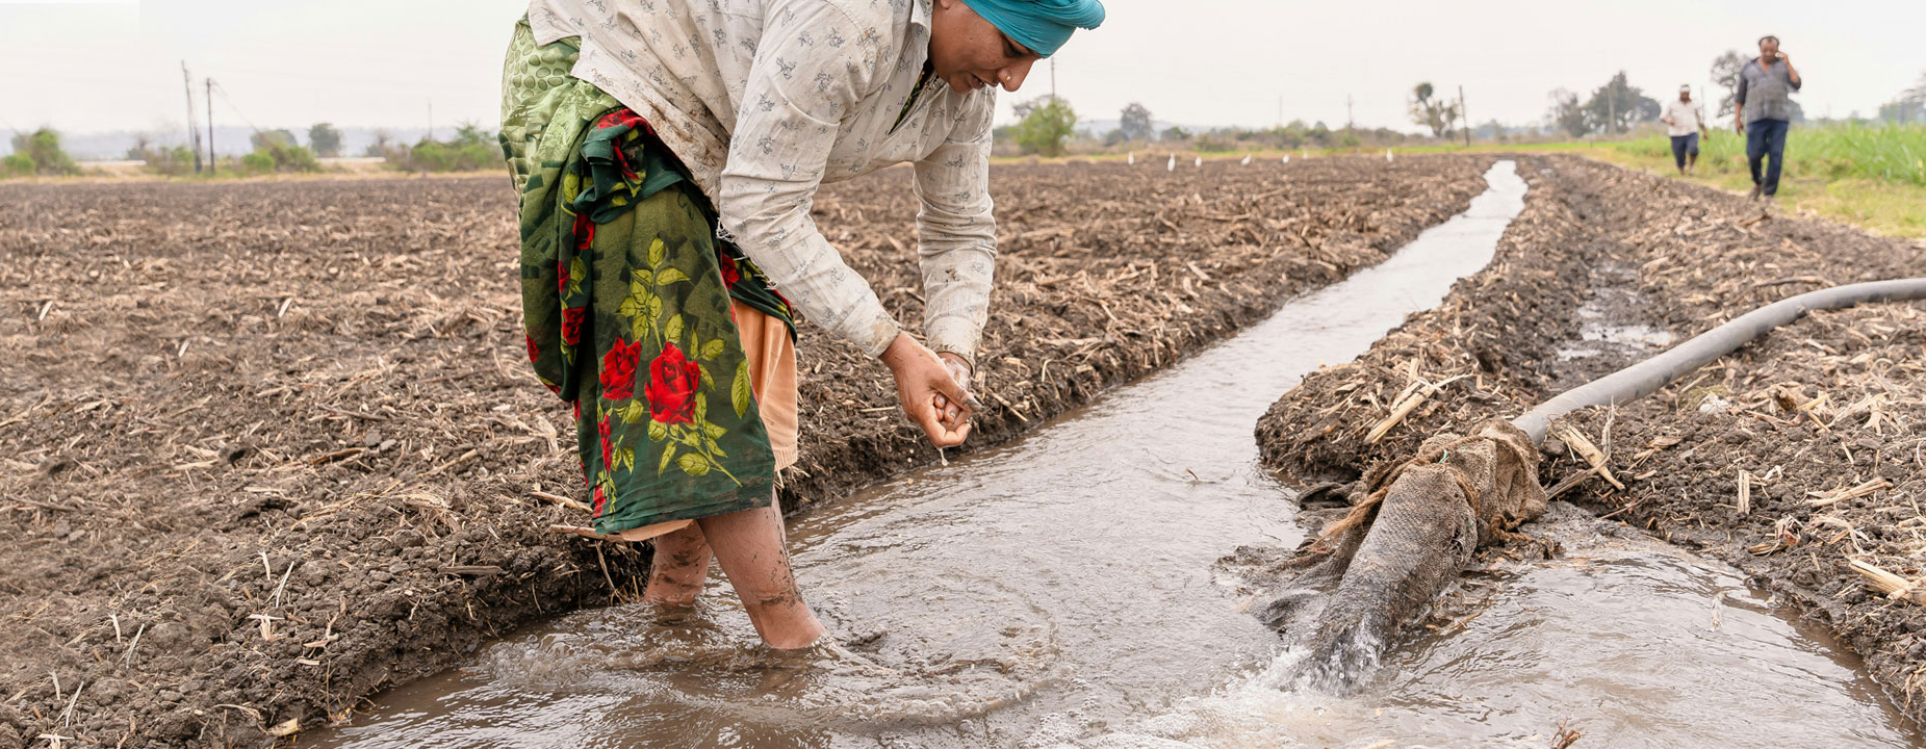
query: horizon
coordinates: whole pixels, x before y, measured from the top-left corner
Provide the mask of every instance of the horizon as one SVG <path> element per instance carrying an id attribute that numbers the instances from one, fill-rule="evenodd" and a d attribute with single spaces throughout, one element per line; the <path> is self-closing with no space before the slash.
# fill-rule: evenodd
<path id="1" fill-rule="evenodd" d="M 1869 117 L 1926 73 L 1926 54 L 1911 37 L 1926 24 L 1926 3 L 1877 3 L 1886 21 L 1812 15 L 1790 0 L 1745 3 L 1702 0 L 1679 7 L 1656 0 L 1633 0 L 1604 9 L 1544 8 L 1518 0 L 1493 0 L 1448 9 L 1401 1 L 1384 12 L 1397 21 L 1368 28 L 1342 7 L 1285 8 L 1242 0 L 1202 0 L 1179 7 L 1133 0 L 1109 0 L 1109 18 L 1101 29 L 1080 32 L 1056 59 L 1039 62 L 1021 92 L 999 94 L 999 124 L 1009 123 L 1011 104 L 1056 91 L 1086 120 L 1111 120 L 1126 103 L 1142 101 L 1159 121 L 1200 127 L 1262 129 L 1295 120 L 1413 133 L 1424 131 L 1404 114 L 1410 88 L 1426 80 L 1452 100 L 1463 85 L 1470 124 L 1539 125 L 1551 90 L 1562 87 L 1585 96 L 1617 71 L 1661 103 L 1682 81 L 1696 85 L 1695 98 L 1714 105 L 1720 95 L 1708 79 L 1710 60 L 1730 48 L 1746 52 L 1759 33 L 1777 33 L 1809 84 L 1799 97 L 1809 118 Z M 423 0 L 400 7 L 358 0 L 320 5 L 268 6 L 231 0 L 142 0 L 39 2 L 0 0 L 0 69 L 43 70 L 59 59 L 52 72 L 0 77 L 0 97 L 15 104 L 0 111 L 0 126 L 25 132 L 44 125 L 73 136 L 119 132 L 181 133 L 187 109 L 179 65 L 184 57 L 193 79 L 193 121 L 205 128 L 207 77 L 213 80 L 215 126 L 303 131 L 319 121 L 344 129 L 449 130 L 462 121 L 497 129 L 500 54 L 524 0 Z M 1542 33 L 1562 20 L 1569 32 Z M 1493 50 L 1486 54 L 1452 53 L 1459 49 Z M 1300 28 L 1336 29 L 1306 36 Z"/>

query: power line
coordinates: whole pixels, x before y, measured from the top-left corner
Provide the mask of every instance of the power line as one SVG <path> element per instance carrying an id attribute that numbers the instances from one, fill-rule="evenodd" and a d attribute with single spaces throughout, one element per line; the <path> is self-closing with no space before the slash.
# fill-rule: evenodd
<path id="1" fill-rule="evenodd" d="M 238 116 L 257 134 L 263 131 L 256 125 L 233 103 L 229 97 L 229 92 L 220 84 L 210 80 L 214 91 L 220 94 L 222 101 L 228 105 L 234 112 Z"/>
<path id="2" fill-rule="evenodd" d="M 192 104 L 191 78 L 184 59 L 181 64 L 186 99 L 187 125 L 189 133 L 189 140 L 194 151 L 194 169 L 197 174 L 202 171 L 202 166 L 200 152 L 200 138 L 198 130 L 194 124 L 194 114 Z"/>

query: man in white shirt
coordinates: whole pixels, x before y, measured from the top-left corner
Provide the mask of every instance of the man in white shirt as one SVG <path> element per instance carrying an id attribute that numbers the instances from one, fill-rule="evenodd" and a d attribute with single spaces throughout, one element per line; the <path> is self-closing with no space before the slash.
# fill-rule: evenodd
<path id="1" fill-rule="evenodd" d="M 1667 105 L 1660 120 L 1668 126 L 1672 150 L 1679 173 L 1685 175 L 1695 171 L 1696 160 L 1700 152 L 1699 141 L 1702 134 L 1709 136 L 1702 105 L 1692 100 L 1690 84 L 1681 85 L 1678 98 Z"/>

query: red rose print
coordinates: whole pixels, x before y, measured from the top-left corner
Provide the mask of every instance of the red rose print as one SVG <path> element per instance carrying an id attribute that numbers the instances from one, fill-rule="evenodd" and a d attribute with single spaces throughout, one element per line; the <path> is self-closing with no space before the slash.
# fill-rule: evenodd
<path id="1" fill-rule="evenodd" d="M 603 397 L 615 400 L 625 400 L 633 396 L 634 378 L 641 346 L 640 342 L 626 343 L 617 338 L 603 358 L 600 375 L 600 380 L 603 387 Z"/>
<path id="2" fill-rule="evenodd" d="M 609 418 L 606 414 L 597 426 L 600 437 L 600 444 L 603 461 L 604 470 L 612 470 L 613 456 L 613 448 L 611 440 L 611 429 Z"/>
<path id="3" fill-rule="evenodd" d="M 602 487 L 598 485 L 593 488 L 593 510 L 592 517 L 600 517 L 603 513 L 606 501 Z"/>
<path id="4" fill-rule="evenodd" d="M 740 273 L 734 258 L 726 253 L 717 253 L 722 276 L 725 284 L 725 288 L 732 289 L 737 285 L 740 279 Z"/>
<path id="5" fill-rule="evenodd" d="M 556 264 L 558 276 L 558 296 L 566 298 L 566 290 L 571 278 L 569 268 L 567 264 L 559 261 Z"/>
<path id="6" fill-rule="evenodd" d="M 689 360 L 674 343 L 669 343 L 656 359 L 651 362 L 650 371 L 651 377 L 646 393 L 653 420 L 667 424 L 689 423 L 692 419 L 693 399 L 701 377 L 699 364 Z"/>
<path id="7" fill-rule="evenodd" d="M 596 129 L 602 129 L 619 126 L 628 126 L 632 128 L 638 128 L 647 131 L 648 127 L 646 122 L 632 110 L 625 108 L 621 108 L 610 112 L 603 116 L 596 124 Z"/>
<path id="8" fill-rule="evenodd" d="M 529 359 L 532 363 L 538 360 L 540 351 L 538 346 L 531 335 L 525 335 L 527 352 Z"/>
<path id="9" fill-rule="evenodd" d="M 577 307 L 579 308 L 564 308 L 561 333 L 562 341 L 571 346 L 578 344 L 580 339 L 581 326 L 588 308 Z"/>
<path id="10" fill-rule="evenodd" d="M 575 242 L 575 249 L 579 251 L 586 251 L 591 248 L 596 226 L 587 214 L 578 214 L 575 218 L 572 229 Z"/>

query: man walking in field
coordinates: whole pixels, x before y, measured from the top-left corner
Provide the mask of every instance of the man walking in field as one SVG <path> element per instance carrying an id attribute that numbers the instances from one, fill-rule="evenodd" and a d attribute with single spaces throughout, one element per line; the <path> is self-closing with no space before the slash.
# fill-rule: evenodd
<path id="1" fill-rule="evenodd" d="M 1801 89 L 1803 80 L 1779 47 L 1780 43 L 1776 36 L 1766 35 L 1759 40 L 1760 57 L 1747 63 L 1741 70 L 1735 97 L 1735 123 L 1739 132 L 1747 135 L 1747 157 L 1754 185 L 1751 196 L 1755 200 L 1762 195 L 1769 200 L 1776 194 L 1781 174 L 1786 139 L 1793 111 L 1790 94 Z M 1768 156 L 1771 160 L 1762 173 L 1761 164 Z"/>
<path id="2" fill-rule="evenodd" d="M 1696 170 L 1696 160 L 1700 153 L 1699 142 L 1702 132 L 1709 138 L 1702 105 L 1693 101 L 1691 97 L 1691 85 L 1681 85 L 1678 99 L 1668 104 L 1660 120 L 1667 125 L 1676 166 L 1682 176 Z"/>

